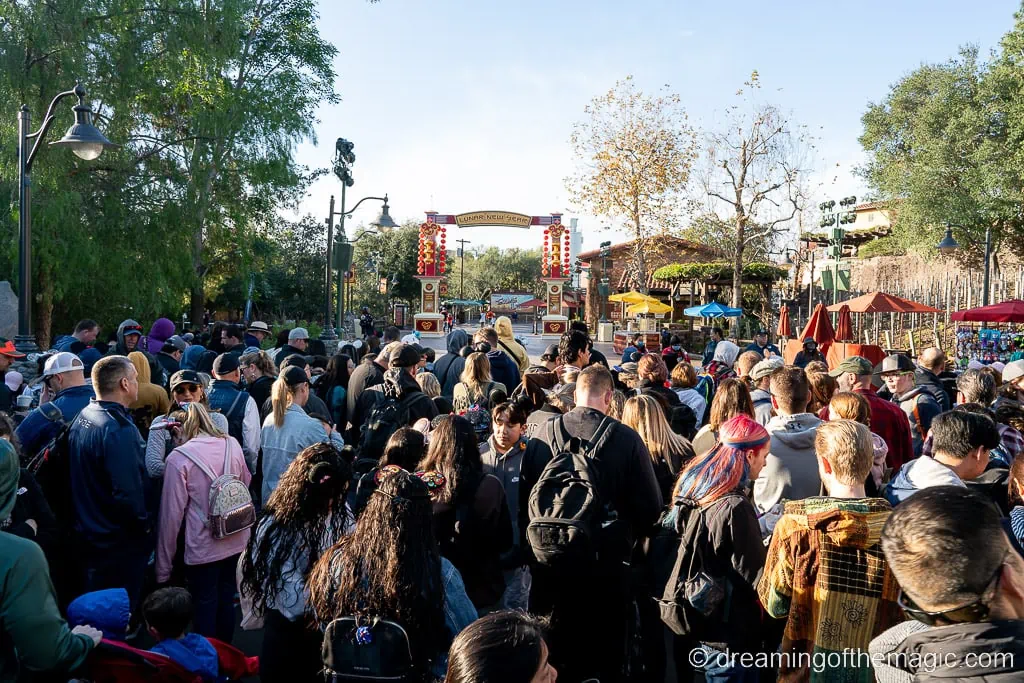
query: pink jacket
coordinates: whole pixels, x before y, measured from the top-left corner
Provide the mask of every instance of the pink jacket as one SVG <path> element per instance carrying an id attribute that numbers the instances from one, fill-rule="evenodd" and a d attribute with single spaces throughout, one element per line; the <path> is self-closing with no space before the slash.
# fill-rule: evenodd
<path id="1" fill-rule="evenodd" d="M 209 507 L 210 478 L 181 452 L 182 447 L 197 456 L 218 476 L 223 473 L 225 446 L 231 451 L 230 470 L 248 486 L 251 478 L 242 450 L 233 437 L 220 438 L 203 435 L 193 439 L 183 446 L 172 451 L 167 457 L 160 508 L 156 561 L 156 578 L 158 583 L 169 581 L 179 532 L 185 518 L 185 545 L 184 560 L 186 565 L 199 565 L 221 560 L 240 554 L 247 544 L 251 530 L 246 530 L 221 539 L 214 539 L 203 523 L 200 511 L 205 515 Z"/>

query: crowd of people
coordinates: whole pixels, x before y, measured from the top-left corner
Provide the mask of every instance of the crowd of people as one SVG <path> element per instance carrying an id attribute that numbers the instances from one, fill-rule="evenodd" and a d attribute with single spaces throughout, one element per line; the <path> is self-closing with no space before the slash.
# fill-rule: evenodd
<path id="1" fill-rule="evenodd" d="M 344 343 L 329 357 L 302 327 L 274 332 L 262 321 L 185 332 L 163 317 L 149 328 L 127 319 L 104 344 L 96 321 L 84 320 L 39 358 L 38 383 L 0 381 L 0 680 L 102 680 L 112 662 L 141 658 L 151 666 L 178 667 L 206 682 L 258 675 L 264 681 L 383 680 L 523 683 L 565 681 L 811 681 L 1024 680 L 1024 361 L 948 373 L 941 349 L 888 357 L 878 366 L 854 356 L 829 367 L 810 339 L 790 366 L 763 330 L 743 349 L 716 328 L 703 354 L 690 354 L 670 335 L 656 354 L 637 335 L 611 364 L 578 321 L 533 363 L 506 316 L 470 331 L 452 325 L 443 356 L 390 326 L 379 337 L 364 311 L 363 338 Z M 231 647 L 237 628 L 261 632 L 258 660 Z M 8 340 L 0 340 L 0 375 L 22 357 Z"/>

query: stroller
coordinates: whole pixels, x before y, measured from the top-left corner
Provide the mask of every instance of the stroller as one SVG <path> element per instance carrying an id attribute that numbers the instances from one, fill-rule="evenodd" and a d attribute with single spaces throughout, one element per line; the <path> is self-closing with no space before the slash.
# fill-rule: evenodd
<path id="1" fill-rule="evenodd" d="M 152 683 L 206 683 L 201 676 L 189 672 L 178 663 L 161 654 L 137 649 L 118 641 L 103 639 L 98 647 L 91 652 L 78 675 L 78 680 L 93 683 L 136 683 L 142 681 Z M 259 673 L 259 657 L 248 657 L 239 649 L 210 637 L 209 640 L 218 654 L 220 674 L 218 681 L 236 681 Z"/>

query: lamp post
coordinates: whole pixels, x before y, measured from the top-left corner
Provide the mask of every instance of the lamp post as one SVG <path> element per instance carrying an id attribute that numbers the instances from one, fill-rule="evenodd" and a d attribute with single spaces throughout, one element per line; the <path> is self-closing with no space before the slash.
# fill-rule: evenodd
<path id="1" fill-rule="evenodd" d="M 64 97 L 75 96 L 79 101 L 73 108 L 76 120 L 61 139 L 49 144 L 68 147 L 78 157 L 87 161 L 97 159 L 104 149 L 115 146 L 92 123 L 92 110 L 85 100 L 87 94 L 80 82 L 71 90 L 59 93 L 49 104 L 41 125 L 37 131 L 30 133 L 30 113 L 27 105 L 22 105 L 18 115 L 19 219 L 19 304 L 18 331 L 15 341 L 16 348 L 24 353 L 38 350 L 31 329 L 31 184 L 30 176 L 32 165 L 43 141 L 55 119 L 54 108 Z M 35 140 L 30 149 L 29 140 Z"/>
<path id="2" fill-rule="evenodd" d="M 611 254 L 611 241 L 606 241 L 599 244 L 600 251 L 599 254 L 602 260 L 602 275 L 598 290 L 599 295 L 601 298 L 601 317 L 600 322 L 604 323 L 607 322 L 607 298 L 610 292 L 610 280 L 608 276 L 608 260 Z"/>
<path id="3" fill-rule="evenodd" d="M 985 234 L 983 284 L 982 305 L 987 306 L 990 302 L 990 277 L 991 255 L 991 226 L 986 226 Z M 962 226 L 947 223 L 944 238 L 936 247 L 941 253 L 948 256 L 952 254 L 961 247 L 953 236 L 952 231 L 953 228 L 962 228 Z"/>
<path id="4" fill-rule="evenodd" d="M 330 200 L 329 216 L 326 220 L 328 227 L 327 261 L 325 271 L 325 328 L 321 339 L 336 339 L 337 337 L 331 325 L 331 271 L 336 259 L 338 263 L 338 289 L 337 322 L 339 331 L 343 330 L 346 322 L 344 288 L 345 272 L 351 264 L 352 252 L 352 245 L 367 234 L 375 234 L 375 231 L 366 231 L 351 241 L 347 240 L 344 226 L 346 217 L 351 217 L 352 213 L 365 201 L 372 200 L 383 202 L 381 213 L 370 225 L 379 230 L 386 230 L 398 227 L 389 214 L 388 194 L 381 197 L 368 196 L 361 199 L 351 208 L 346 208 L 346 189 L 354 184 L 351 167 L 355 162 L 354 143 L 343 138 L 338 138 L 336 142 L 336 153 L 334 161 L 334 173 L 342 183 L 341 206 L 339 212 L 334 210 L 334 195 Z M 340 218 L 337 242 L 338 258 L 332 260 L 333 238 L 333 222 L 335 215 Z"/>
<path id="5" fill-rule="evenodd" d="M 460 259 L 460 291 L 459 298 L 465 300 L 464 291 L 464 265 L 465 249 L 464 245 L 471 243 L 470 240 L 460 239 L 455 241 L 460 245 L 458 249 L 458 255 Z"/>
<path id="6" fill-rule="evenodd" d="M 855 196 L 850 196 L 839 200 L 840 211 L 834 211 L 836 204 L 835 200 L 829 200 L 818 205 L 823 214 L 820 224 L 821 228 L 832 227 L 831 238 L 829 242 L 830 254 L 835 261 L 834 274 L 832 285 L 833 295 L 833 304 L 838 303 L 839 279 L 839 267 L 842 254 L 842 243 L 846 228 L 842 226 L 854 223 L 856 219 L 856 214 L 853 208 L 857 201 Z"/>

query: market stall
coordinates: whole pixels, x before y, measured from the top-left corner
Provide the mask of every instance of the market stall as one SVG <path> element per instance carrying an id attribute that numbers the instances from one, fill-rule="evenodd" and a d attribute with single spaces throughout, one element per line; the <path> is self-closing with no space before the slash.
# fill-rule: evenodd
<path id="1" fill-rule="evenodd" d="M 972 360 L 986 364 L 997 362 L 1004 363 L 1024 357 L 1024 331 L 1019 325 L 1024 322 L 1024 300 L 1010 300 L 996 304 L 955 312 L 950 317 L 951 321 L 966 323 L 981 323 L 981 325 L 973 325 L 967 324 L 958 326 L 956 334 L 956 362 L 959 367 L 966 367 Z"/>

